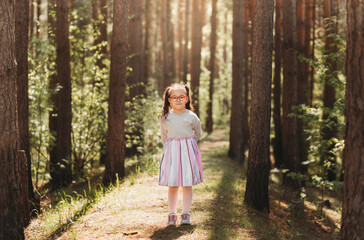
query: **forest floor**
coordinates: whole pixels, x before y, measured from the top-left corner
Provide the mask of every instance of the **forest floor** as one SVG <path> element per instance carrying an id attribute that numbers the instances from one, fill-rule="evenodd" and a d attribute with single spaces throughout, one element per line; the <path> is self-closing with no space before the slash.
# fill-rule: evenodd
<path id="1" fill-rule="evenodd" d="M 228 144 L 226 131 L 218 130 L 203 139 L 199 144 L 202 155 L 204 170 L 204 182 L 193 188 L 193 201 L 191 211 L 192 225 L 167 226 L 168 206 L 167 193 L 169 188 L 158 186 L 158 172 L 141 172 L 128 178 L 118 186 L 101 197 L 84 211 L 77 217 L 71 216 L 66 228 L 62 228 L 43 235 L 41 229 L 44 224 L 41 213 L 37 220 L 33 220 L 25 231 L 27 239 L 162 239 L 166 240 L 173 239 L 275 239 L 339 239 L 340 215 L 340 202 L 338 197 L 332 194 L 325 193 L 326 198 L 332 203 L 331 208 L 320 209 L 310 198 L 315 199 L 320 192 L 315 190 L 309 191 L 305 204 L 304 212 L 299 216 L 294 216 L 291 212 L 289 193 L 279 184 L 271 180 L 270 187 L 270 214 L 264 214 L 250 208 L 243 203 L 246 179 L 244 166 L 233 161 L 227 157 Z M 178 213 L 181 212 L 182 200 L 182 193 L 180 189 Z"/>

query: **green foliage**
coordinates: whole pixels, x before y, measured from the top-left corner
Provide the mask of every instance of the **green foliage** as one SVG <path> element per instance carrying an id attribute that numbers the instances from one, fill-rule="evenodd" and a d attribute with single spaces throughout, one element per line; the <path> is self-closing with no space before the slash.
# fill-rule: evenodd
<path id="1" fill-rule="evenodd" d="M 126 147 L 131 148 L 133 144 L 138 145 L 138 152 L 142 154 L 148 153 L 152 154 L 159 150 L 157 149 L 162 147 L 160 132 L 160 127 L 158 117 L 161 113 L 163 101 L 156 90 L 153 90 L 151 86 L 147 86 L 147 92 L 146 97 L 136 97 L 126 102 L 126 109 L 130 109 L 126 113 L 125 125 L 126 141 Z M 143 133 L 139 136 L 133 133 L 139 129 L 142 129 Z"/>
<path id="2" fill-rule="evenodd" d="M 84 3 L 72 9 L 70 21 L 71 68 L 72 90 L 72 158 L 73 172 L 76 177 L 83 177 L 94 168 L 98 166 L 98 160 L 102 154 L 106 153 L 107 118 L 108 104 L 108 87 L 110 61 L 101 52 L 101 48 L 107 45 L 107 42 L 102 42 L 95 46 L 95 39 L 99 37 L 99 31 L 94 31 L 93 27 L 98 26 L 97 22 L 92 22 L 87 13 L 91 11 L 90 2 Z M 51 90 L 49 84 L 52 75 L 56 74 L 55 64 L 56 54 L 55 45 L 42 33 L 38 38 L 35 34 L 30 44 L 29 55 L 30 66 L 29 73 L 30 123 L 31 151 L 33 161 L 32 168 L 32 174 L 35 186 L 39 187 L 49 181 L 49 149 L 55 141 L 49 131 L 49 113 L 53 107 L 50 100 L 51 94 L 56 94 L 59 89 Z M 148 86 L 147 97 L 134 99 L 130 102 L 126 102 L 126 108 L 132 107 L 133 111 L 126 111 L 126 134 L 127 148 L 132 143 L 142 143 L 138 149 L 140 153 L 147 153 L 153 157 L 162 146 L 160 140 L 158 116 L 163 100 Z M 132 134 L 136 127 L 143 129 L 143 139 L 136 135 Z M 154 166 L 157 158 L 144 158 L 147 165 Z M 50 11 L 50 15 L 55 15 L 54 11 Z M 50 36 L 54 36 L 54 32 L 50 32 Z M 103 17 L 99 16 L 101 22 Z"/>
<path id="3" fill-rule="evenodd" d="M 214 90 L 212 102 L 213 106 L 213 110 L 212 111 L 215 129 L 217 126 L 228 125 L 230 119 L 229 115 L 230 113 L 231 91 L 231 78 L 230 76 L 231 72 L 227 71 L 221 71 L 219 74 L 219 78 L 214 78 Z M 210 70 L 201 65 L 202 69 L 200 76 L 200 88 L 199 92 L 200 106 L 200 118 L 202 127 L 204 128 L 206 123 L 207 113 L 207 108 L 209 101 L 209 94 L 210 74 Z M 225 67 L 228 68 L 228 66 Z"/>
<path id="4" fill-rule="evenodd" d="M 99 51 L 100 47 L 107 43 L 101 43 L 95 46 L 93 40 L 98 37 L 98 34 L 93 32 L 93 30 L 88 23 L 90 20 L 84 12 L 91 9 L 90 4 L 73 9 L 71 14 L 70 29 L 70 41 L 72 48 L 71 54 L 72 74 L 72 134 L 72 148 L 74 172 L 79 176 L 83 176 L 92 166 L 96 165 L 95 161 L 100 157 L 103 145 L 106 141 L 107 121 L 107 106 L 109 72 L 108 67 L 110 63 L 106 58 L 103 62 L 104 66 L 102 69 L 96 64 L 98 60 L 105 57 Z"/>
<path id="5" fill-rule="evenodd" d="M 48 156 L 49 147 L 56 141 L 49 132 L 48 123 L 49 112 L 53 109 L 50 100 L 51 93 L 56 93 L 59 89 L 59 87 L 52 91 L 49 88 L 49 80 L 51 75 L 55 74 L 55 47 L 51 45 L 48 40 L 38 39 L 36 35 L 31 41 L 28 55 L 29 67 L 28 80 L 29 78 L 29 114 L 30 148 L 33 163 L 31 167 L 32 176 L 36 187 L 41 184 L 44 184 L 48 179 L 47 169 L 49 168 Z"/>
<path id="6" fill-rule="evenodd" d="M 319 88 L 322 89 L 325 83 L 335 88 L 336 92 L 336 101 L 333 108 L 324 108 L 321 100 L 315 100 L 312 108 L 304 104 L 297 106 L 293 106 L 292 109 L 294 113 L 290 113 L 290 117 L 296 117 L 303 120 L 306 139 L 309 145 L 308 154 L 308 160 L 302 163 L 304 165 L 309 168 L 309 172 L 312 176 L 308 180 L 310 185 L 337 191 L 341 191 L 341 184 L 337 182 L 330 182 L 326 180 L 325 173 L 326 169 L 336 169 L 336 172 L 340 174 L 342 170 L 340 163 L 331 161 L 333 158 L 341 159 L 341 153 L 344 146 L 343 134 L 345 125 L 344 116 L 344 104 L 345 84 L 343 72 L 345 45 L 345 41 L 341 39 L 335 34 L 331 34 L 327 37 L 332 39 L 333 45 L 338 51 L 330 54 L 323 44 L 318 44 L 317 48 L 320 50 L 317 59 L 310 59 L 300 56 L 301 60 L 305 60 L 315 69 L 319 79 Z M 325 129 L 335 129 L 337 133 L 337 138 L 332 138 L 328 140 L 324 139 L 322 134 Z M 337 70 L 333 71 L 330 70 L 333 64 L 337 65 Z M 323 116 L 327 116 L 324 120 Z M 291 173 L 294 175 L 297 173 Z"/>

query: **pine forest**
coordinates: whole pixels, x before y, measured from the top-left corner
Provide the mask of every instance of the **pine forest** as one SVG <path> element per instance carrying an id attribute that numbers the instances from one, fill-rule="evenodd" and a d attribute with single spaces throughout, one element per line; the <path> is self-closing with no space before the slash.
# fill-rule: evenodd
<path id="1" fill-rule="evenodd" d="M 36 0 L 0 0 L 0 193 L 1 199 L 0 240 L 33 239 L 338 239 L 364 239 L 364 63 L 360 53 L 364 50 L 364 2 L 359 0 Z M 159 186 L 167 164 L 168 154 L 176 154 L 179 164 L 176 169 L 185 176 L 182 150 L 169 150 L 169 141 L 176 140 L 171 137 L 164 141 L 163 128 L 172 113 L 178 115 L 178 105 L 198 118 L 202 131 L 201 136 L 192 125 L 195 146 L 187 151 L 193 175 L 203 166 L 203 181 L 187 194 L 186 185 L 179 188 Z M 179 194 L 177 220 L 173 223 L 172 188 Z M 185 212 L 188 195 L 193 199 L 189 212 Z M 191 166 L 201 153 L 202 165 Z M 172 93 L 183 91 L 186 96 L 175 97 Z M 195 160 L 191 159 L 191 151 L 198 151 Z M 184 147 L 176 137 L 177 149 Z"/>

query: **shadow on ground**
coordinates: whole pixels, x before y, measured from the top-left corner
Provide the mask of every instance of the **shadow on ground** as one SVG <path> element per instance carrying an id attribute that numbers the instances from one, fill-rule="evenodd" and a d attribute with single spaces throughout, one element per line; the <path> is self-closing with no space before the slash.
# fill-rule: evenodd
<path id="1" fill-rule="evenodd" d="M 205 164 L 207 170 L 218 173 L 222 177 L 219 179 L 215 179 L 216 183 L 213 183 L 213 187 L 208 190 L 215 193 L 214 199 L 210 202 L 198 207 L 205 210 L 210 214 L 209 220 L 206 222 L 206 226 L 209 230 L 209 239 L 235 239 L 237 235 L 239 235 L 238 231 L 242 226 L 240 219 L 242 215 L 243 207 L 242 203 L 243 201 L 243 188 L 245 185 L 245 172 L 243 166 L 227 158 L 227 150 L 225 147 L 223 151 L 219 151 L 214 153 L 208 154 Z"/>
<path id="2" fill-rule="evenodd" d="M 167 227 L 156 230 L 150 237 L 150 239 L 158 239 L 169 240 L 176 239 L 184 235 L 189 235 L 193 233 L 196 227 L 195 225 L 181 225 L 177 226 L 167 226 Z"/>
<path id="3" fill-rule="evenodd" d="M 206 167 L 212 169 L 218 170 L 222 176 L 214 186 L 210 191 L 212 191 L 216 194 L 214 199 L 209 203 L 199 207 L 207 209 L 210 214 L 210 217 L 206 224 L 208 229 L 210 230 L 209 239 L 280 239 L 280 231 L 273 223 L 269 221 L 269 216 L 262 214 L 258 211 L 250 210 L 244 203 L 244 197 L 246 181 L 246 167 L 232 160 L 227 157 L 227 148 L 222 152 L 217 152 L 214 154 L 209 154 L 211 159 L 206 161 Z"/>

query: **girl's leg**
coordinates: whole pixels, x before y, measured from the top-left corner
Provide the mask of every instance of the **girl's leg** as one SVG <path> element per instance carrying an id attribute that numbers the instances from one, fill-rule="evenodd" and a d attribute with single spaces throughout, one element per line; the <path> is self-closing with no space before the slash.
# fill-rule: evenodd
<path id="1" fill-rule="evenodd" d="M 178 192 L 178 187 L 169 187 L 168 195 L 169 207 L 170 213 L 177 213 L 177 208 Z"/>
<path id="2" fill-rule="evenodd" d="M 182 213 L 188 213 L 190 209 L 192 201 L 192 195 L 193 197 L 192 190 L 192 186 L 187 186 L 189 187 L 182 187 L 183 193 L 183 204 Z"/>

